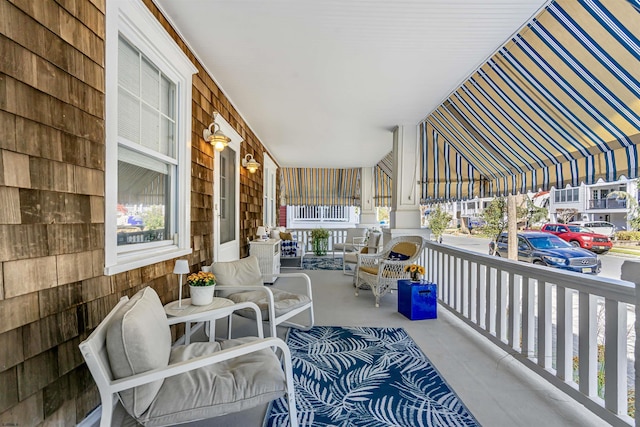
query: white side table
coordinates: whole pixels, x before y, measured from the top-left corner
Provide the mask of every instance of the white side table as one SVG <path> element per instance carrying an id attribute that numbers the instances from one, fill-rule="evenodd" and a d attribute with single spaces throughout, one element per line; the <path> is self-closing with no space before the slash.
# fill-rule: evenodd
<path id="1" fill-rule="evenodd" d="M 215 341 L 215 320 L 224 317 L 228 317 L 236 308 L 229 310 L 220 310 L 226 308 L 234 307 L 234 302 L 226 298 L 214 297 L 212 303 L 205 306 L 201 306 L 191 305 L 191 298 L 182 299 L 182 308 L 178 308 L 179 301 L 175 301 L 168 303 L 163 307 L 168 318 L 176 318 L 176 323 L 185 323 L 185 344 L 190 344 L 191 326 L 191 322 L 205 321 L 209 321 L 209 341 Z"/>
<path id="2" fill-rule="evenodd" d="M 281 239 L 269 239 L 267 240 L 258 240 L 250 241 L 250 255 L 254 255 L 258 258 L 260 270 L 263 276 L 264 283 L 274 283 L 277 278 L 275 275 L 280 274 L 280 264 L 281 258 L 280 245 Z"/>

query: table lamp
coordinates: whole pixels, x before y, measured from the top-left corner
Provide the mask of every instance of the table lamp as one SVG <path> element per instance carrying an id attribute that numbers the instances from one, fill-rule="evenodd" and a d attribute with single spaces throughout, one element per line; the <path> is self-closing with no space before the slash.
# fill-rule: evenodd
<path id="1" fill-rule="evenodd" d="M 257 232 L 256 232 L 259 239 L 264 240 L 267 233 L 266 229 L 264 226 L 260 226 L 258 227 L 257 228 Z"/>
<path id="2" fill-rule="evenodd" d="M 183 274 L 188 274 L 190 273 L 188 261 L 186 260 L 176 260 L 174 268 L 173 273 L 179 275 L 179 283 L 180 281 L 179 290 L 179 301 L 178 308 L 181 309 L 183 308 L 181 304 L 182 295 L 183 279 Z"/>

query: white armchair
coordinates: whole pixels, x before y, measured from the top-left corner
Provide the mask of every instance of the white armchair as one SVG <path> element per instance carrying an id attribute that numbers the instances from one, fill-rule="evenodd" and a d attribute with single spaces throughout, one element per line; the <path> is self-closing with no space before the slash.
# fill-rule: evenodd
<path id="1" fill-rule="evenodd" d="M 357 259 L 359 254 L 374 254 L 378 252 L 380 244 L 382 233 L 379 231 L 371 231 L 368 236 L 366 242 L 366 246 L 362 247 L 359 251 L 353 252 L 349 252 L 345 249 L 343 253 L 343 274 L 348 274 L 346 268 L 347 264 L 351 264 L 357 267 Z M 354 271 L 354 284 L 355 282 L 355 276 L 357 275 L 357 271 Z"/>
<path id="2" fill-rule="evenodd" d="M 363 246 L 366 239 L 368 229 L 364 228 L 348 228 L 345 237 L 344 242 L 334 242 L 332 246 L 333 250 L 333 256 L 334 258 L 336 253 L 353 252 L 358 252 Z"/>
<path id="3" fill-rule="evenodd" d="M 411 264 L 421 256 L 425 244 L 424 239 L 420 236 L 400 236 L 393 239 L 385 245 L 381 252 L 377 254 L 361 254 L 357 256 L 356 279 L 356 288 L 355 295 L 358 296 L 360 289 L 371 289 L 375 297 L 375 306 L 379 308 L 379 301 L 382 296 L 391 291 L 392 285 L 396 285 L 399 279 L 408 279 L 410 276 L 409 272 L 405 271 L 406 266 Z"/>
<path id="4" fill-rule="evenodd" d="M 216 293 L 237 303 L 252 301 L 258 306 L 261 312 L 261 321 L 269 321 L 271 337 L 276 337 L 276 327 L 281 324 L 288 326 L 306 330 L 310 329 L 314 323 L 313 300 L 310 277 L 303 273 L 284 273 L 274 274 L 274 277 L 290 278 L 294 279 L 297 293 L 279 289 L 274 285 L 265 287 L 258 260 L 254 255 L 239 260 L 227 262 L 216 262 L 212 264 L 211 269 L 216 278 Z M 289 319 L 296 315 L 308 311 L 309 320 L 307 325 L 292 323 Z M 255 318 L 255 313 L 251 310 L 240 310 L 235 313 L 246 318 Z"/>
<path id="5" fill-rule="evenodd" d="M 131 417 L 145 426 L 172 425 L 220 416 L 267 403 L 286 394 L 292 426 L 297 426 L 290 352 L 286 344 L 279 338 L 249 337 L 219 342 L 201 342 L 171 347 L 170 324 L 180 323 L 185 320 L 179 317 L 167 319 L 161 302 L 154 290 L 148 286 L 129 299 L 125 296 L 79 347 L 98 388 L 102 404 L 101 427 L 111 426 L 114 406 L 119 401 Z M 280 349 L 284 366 L 280 362 L 275 350 Z M 202 313 L 202 320 L 206 320 L 206 313 Z M 193 322 L 195 314 L 188 318 Z"/>

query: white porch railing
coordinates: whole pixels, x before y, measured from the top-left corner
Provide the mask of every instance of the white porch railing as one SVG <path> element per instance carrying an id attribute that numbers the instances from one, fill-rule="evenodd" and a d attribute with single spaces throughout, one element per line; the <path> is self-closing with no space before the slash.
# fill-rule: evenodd
<path id="1" fill-rule="evenodd" d="M 320 222 L 324 222 L 328 221 L 333 222 L 350 222 L 350 212 L 351 210 L 349 206 L 321 206 L 301 205 L 299 206 L 287 206 L 287 217 L 294 221 Z"/>
<path id="2" fill-rule="evenodd" d="M 426 279 L 437 284 L 440 303 L 497 345 L 513 355 L 528 367 L 583 404 L 611 425 L 634 425 L 635 420 L 627 415 L 628 408 L 627 397 L 629 382 L 634 389 L 633 376 L 633 349 L 636 343 L 633 327 L 636 299 L 634 283 L 567 272 L 467 251 L 427 241 L 422 261 L 427 270 Z M 605 364 L 598 354 L 603 347 Z M 598 397 L 599 389 L 603 394 L 604 398 Z"/>
<path id="3" fill-rule="evenodd" d="M 313 253 L 313 249 L 311 235 L 312 228 L 304 229 L 299 228 L 289 230 L 292 234 L 295 240 L 303 243 L 305 249 L 305 253 Z M 332 252 L 334 243 L 344 243 L 346 238 L 347 230 L 346 228 L 323 228 L 329 231 L 328 250 Z"/>

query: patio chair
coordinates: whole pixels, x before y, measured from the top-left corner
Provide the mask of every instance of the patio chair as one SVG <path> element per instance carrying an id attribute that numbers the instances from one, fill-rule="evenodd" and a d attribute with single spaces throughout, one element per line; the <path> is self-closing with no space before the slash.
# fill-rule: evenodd
<path id="1" fill-rule="evenodd" d="M 336 252 L 340 253 L 351 252 L 358 252 L 363 246 L 366 239 L 367 232 L 367 228 L 348 228 L 344 241 L 345 242 L 339 243 L 333 243 L 332 250 L 333 257 L 335 258 Z"/>
<path id="2" fill-rule="evenodd" d="M 343 251 L 343 274 L 348 274 L 346 268 L 347 264 L 351 264 L 357 267 L 357 260 L 358 254 L 373 254 L 377 253 L 380 245 L 380 241 L 382 233 L 378 231 L 373 231 L 369 233 L 366 242 L 366 246 L 360 249 L 360 251 L 355 252 L 351 252 Z M 357 272 L 358 271 L 354 270 L 354 284 Z"/>
<path id="3" fill-rule="evenodd" d="M 216 277 L 216 292 L 218 296 L 230 299 L 236 303 L 249 301 L 255 303 L 261 311 L 262 321 L 269 321 L 271 337 L 276 337 L 276 327 L 281 324 L 287 326 L 305 330 L 310 329 L 314 323 L 313 301 L 310 278 L 306 273 L 279 273 L 272 276 L 277 277 L 298 279 L 291 285 L 300 287 L 300 291 L 296 293 L 279 289 L 274 285 L 265 287 L 258 260 L 254 255 L 239 260 L 213 263 L 211 267 L 213 273 Z M 289 318 L 308 310 L 309 321 L 307 325 L 302 325 L 290 322 Z M 255 319 L 256 315 L 253 310 L 238 310 L 235 314 L 245 317 Z M 231 317 L 229 317 L 229 329 L 231 324 Z"/>
<path id="4" fill-rule="evenodd" d="M 359 289 L 371 289 L 375 297 L 375 306 L 379 308 L 379 301 L 381 297 L 392 290 L 392 285 L 397 285 L 398 279 L 409 279 L 410 273 L 405 271 L 405 267 L 413 263 L 418 259 L 422 252 L 425 244 L 424 239 L 420 236 L 400 236 L 393 239 L 386 244 L 381 252 L 377 254 L 359 254 L 357 258 L 356 275 L 356 288 L 355 295 L 359 296 Z"/>
<path id="5" fill-rule="evenodd" d="M 130 299 L 123 297 L 87 339 L 78 346 L 97 385 L 102 405 L 100 426 L 106 427 L 112 424 L 114 407 L 119 403 L 139 423 L 147 426 L 172 425 L 220 416 L 264 404 L 286 394 L 288 398 L 289 417 L 293 425 L 297 426 L 290 352 L 286 344 L 279 338 L 248 337 L 218 342 L 200 342 L 172 347 L 170 325 L 179 323 L 188 318 L 193 321 L 193 315 L 168 319 L 158 296 L 152 288 L 147 287 L 137 293 Z M 280 362 L 275 350 L 280 349 L 284 367 Z"/>

